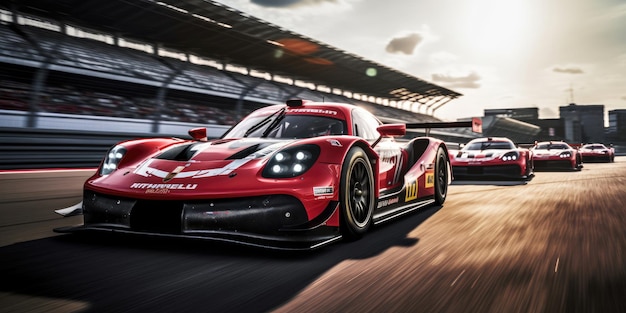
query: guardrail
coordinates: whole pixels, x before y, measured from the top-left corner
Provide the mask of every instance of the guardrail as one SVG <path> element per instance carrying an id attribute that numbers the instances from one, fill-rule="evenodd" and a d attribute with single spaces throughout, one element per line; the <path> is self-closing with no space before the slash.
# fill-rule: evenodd
<path id="1" fill-rule="evenodd" d="M 159 121 L 157 132 L 153 132 L 154 121 L 147 119 L 136 119 L 96 116 L 63 114 L 42 112 L 35 113 L 36 127 L 31 128 L 26 127 L 29 116 L 28 112 L 8 110 L 0 110 L 0 166 L 0 170 L 55 168 L 81 168 L 98 166 L 106 151 L 115 143 L 125 140 L 138 138 L 169 137 L 190 138 L 186 132 L 192 127 L 207 127 L 209 136 L 213 138 L 221 136 L 230 126 L 226 125 L 203 125 L 169 121 Z"/>
<path id="2" fill-rule="evenodd" d="M 160 136 L 168 137 L 168 135 L 161 134 L 131 133 L 97 132 L 92 132 L 64 130 L 35 129 L 21 128 L 0 128 L 0 170 L 55 168 L 78 168 L 97 167 L 108 149 L 117 142 L 130 139 Z"/>

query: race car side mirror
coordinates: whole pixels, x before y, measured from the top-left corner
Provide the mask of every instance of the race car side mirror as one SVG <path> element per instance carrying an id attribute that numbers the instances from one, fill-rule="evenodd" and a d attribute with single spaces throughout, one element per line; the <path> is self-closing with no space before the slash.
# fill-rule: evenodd
<path id="1" fill-rule="evenodd" d="M 207 134 L 207 130 L 205 127 L 202 127 L 198 128 L 194 128 L 189 130 L 188 133 L 192 138 L 198 141 L 208 141 Z"/>
<path id="2" fill-rule="evenodd" d="M 406 125 L 404 124 L 384 124 L 386 125 L 381 125 L 377 127 L 377 131 L 379 132 L 380 136 L 372 145 L 372 147 L 376 146 L 380 141 L 383 137 L 395 137 L 404 136 L 406 133 Z"/>
<path id="3" fill-rule="evenodd" d="M 390 136 L 393 137 L 400 136 L 404 136 L 406 133 L 406 125 L 404 124 L 387 124 L 376 127 L 378 132 L 379 132 L 381 136 L 386 137 Z"/>

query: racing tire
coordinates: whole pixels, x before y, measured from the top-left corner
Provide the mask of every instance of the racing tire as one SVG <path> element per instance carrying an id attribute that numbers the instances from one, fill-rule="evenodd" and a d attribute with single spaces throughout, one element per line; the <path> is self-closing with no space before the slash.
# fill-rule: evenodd
<path id="1" fill-rule="evenodd" d="M 582 171 L 583 166 L 583 162 L 582 157 L 576 157 L 576 164 L 574 168 L 572 169 L 575 171 Z"/>
<path id="2" fill-rule="evenodd" d="M 523 179 L 528 180 L 532 179 L 534 175 L 534 165 L 532 161 L 529 157 L 527 157 L 525 162 L 525 166 L 526 170 L 525 173 L 525 177 L 523 177 Z"/>
<path id="3" fill-rule="evenodd" d="M 443 148 L 439 147 L 437 151 L 435 165 L 435 176 L 434 195 L 435 205 L 443 205 L 447 196 L 449 175 L 449 161 Z"/>
<path id="4" fill-rule="evenodd" d="M 375 204 L 375 191 L 373 171 L 369 159 L 363 149 L 356 147 L 352 147 L 349 151 L 343 163 L 341 176 L 340 189 L 340 229 L 343 238 L 348 241 L 353 241 L 361 238 L 368 230 L 372 224 L 372 217 Z"/>

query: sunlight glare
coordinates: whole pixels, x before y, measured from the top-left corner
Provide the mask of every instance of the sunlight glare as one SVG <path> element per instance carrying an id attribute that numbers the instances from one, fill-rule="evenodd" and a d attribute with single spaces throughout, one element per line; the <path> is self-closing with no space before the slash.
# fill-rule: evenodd
<path id="1" fill-rule="evenodd" d="M 472 18 L 473 24 L 471 28 L 476 49 L 481 52 L 490 53 L 515 53 L 515 50 L 521 48 L 529 34 L 532 22 L 529 17 L 527 5 L 529 1 L 523 0 L 477 0 L 473 2 L 473 11 Z"/>

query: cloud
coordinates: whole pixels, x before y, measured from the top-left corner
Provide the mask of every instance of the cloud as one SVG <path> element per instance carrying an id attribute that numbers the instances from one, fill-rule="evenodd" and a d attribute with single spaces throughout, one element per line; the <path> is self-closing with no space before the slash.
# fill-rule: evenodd
<path id="1" fill-rule="evenodd" d="M 339 2 L 339 0 L 250 0 L 251 2 L 260 6 L 268 7 L 283 8 L 290 8 L 302 6 L 312 6 L 319 5 L 327 3 L 335 4 Z"/>
<path id="2" fill-rule="evenodd" d="M 394 38 L 390 41 L 386 47 L 386 51 L 390 53 L 403 53 L 408 55 L 412 55 L 417 45 L 424 39 L 422 35 L 418 33 L 412 33 L 402 37 L 398 37 Z"/>
<path id="3" fill-rule="evenodd" d="M 581 68 L 577 67 L 556 67 L 552 69 L 552 71 L 557 73 L 572 74 L 583 74 L 584 72 Z"/>
<path id="4" fill-rule="evenodd" d="M 482 79 L 476 72 L 471 72 L 464 76 L 453 76 L 445 74 L 432 74 L 432 78 L 433 82 L 440 83 L 448 88 L 462 88 L 475 89 L 480 88 L 481 85 L 477 82 Z"/>

